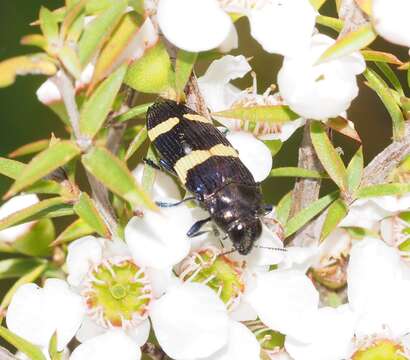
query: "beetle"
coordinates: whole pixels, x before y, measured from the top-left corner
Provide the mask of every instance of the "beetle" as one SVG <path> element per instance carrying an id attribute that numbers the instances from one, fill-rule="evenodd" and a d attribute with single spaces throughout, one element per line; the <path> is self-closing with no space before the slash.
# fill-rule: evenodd
<path id="1" fill-rule="evenodd" d="M 210 216 L 195 223 L 187 233 L 190 238 L 198 235 L 201 228 L 207 222 L 212 220 L 231 240 L 235 249 L 242 255 L 248 254 L 252 249 L 256 240 L 260 237 L 262 230 L 260 217 L 267 212 L 262 203 L 260 184 L 256 183 L 251 173 L 239 158 L 238 153 L 222 133 L 213 125 L 212 121 L 196 112 L 185 105 L 171 100 L 161 99 L 153 104 L 147 111 L 147 123 L 148 137 L 160 155 L 159 164 L 149 163 L 178 177 L 181 182 L 188 191 L 192 193 L 202 208 L 208 211 Z"/>

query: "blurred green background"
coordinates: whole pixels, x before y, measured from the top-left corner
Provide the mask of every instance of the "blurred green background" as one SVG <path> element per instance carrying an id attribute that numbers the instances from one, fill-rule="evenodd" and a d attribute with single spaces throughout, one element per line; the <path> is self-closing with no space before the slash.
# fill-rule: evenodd
<path id="1" fill-rule="evenodd" d="M 52 132 L 58 136 L 63 136 L 64 132 L 61 123 L 53 113 L 37 101 L 35 91 L 45 79 L 39 76 L 19 77 L 13 86 L 0 90 L 0 156 L 6 156 L 9 152 L 25 143 L 49 137 Z M 21 46 L 18 42 L 22 36 L 29 33 L 38 31 L 37 27 L 28 25 L 36 19 L 41 4 L 52 9 L 62 6 L 62 1 L 33 0 L 29 1 L 19 0 L 12 1 L 0 0 L 0 60 L 20 54 L 36 51 L 35 49 Z M 389 143 L 391 135 L 391 126 L 388 114 L 375 94 L 362 84 L 359 97 L 355 100 L 349 111 L 349 118 L 354 121 L 355 125 L 363 140 L 366 163 Z M 247 57 L 252 57 L 251 64 L 258 75 L 258 87 L 260 92 L 264 91 L 270 84 L 275 83 L 276 75 L 281 63 L 281 57 L 264 53 L 260 45 L 250 37 L 247 19 L 241 19 L 238 23 L 240 35 L 240 49 L 234 53 L 242 53 Z M 296 164 L 297 158 L 296 154 L 297 145 L 301 138 L 300 130 L 283 147 L 274 162 L 274 166 Z M 269 201 L 275 202 L 287 190 L 291 188 L 294 180 L 285 178 L 268 180 L 265 189 Z M 334 144 L 342 148 L 346 162 L 359 145 L 335 133 Z M 395 48 L 379 40 L 372 46 L 376 49 L 390 50 L 402 59 L 406 59 L 406 53 L 404 48 Z M 335 14 L 333 1 L 328 1 L 327 6 L 320 12 L 328 14 Z M 0 177 L 0 195 L 10 184 L 10 180 Z M 236 82 L 239 86 L 247 87 L 251 85 L 251 77 L 247 77 Z M 206 68 L 207 64 L 199 64 L 197 71 L 200 75 Z M 326 29 L 319 29 L 335 37 L 335 33 Z"/>

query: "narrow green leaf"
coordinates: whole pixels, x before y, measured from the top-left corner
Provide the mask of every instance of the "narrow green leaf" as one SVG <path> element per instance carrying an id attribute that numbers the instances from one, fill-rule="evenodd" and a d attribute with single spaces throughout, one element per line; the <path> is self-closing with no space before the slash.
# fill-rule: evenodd
<path id="1" fill-rule="evenodd" d="M 150 106 L 153 105 L 153 102 L 149 102 L 151 103 L 147 103 L 140 105 L 138 105 L 132 108 L 126 112 L 120 115 L 115 118 L 116 121 L 121 122 L 127 121 L 135 118 L 141 115 L 144 115 L 147 111 Z"/>
<path id="2" fill-rule="evenodd" d="M 410 192 L 410 184 L 400 183 L 388 183 L 390 184 L 385 184 L 373 185 L 362 188 L 358 190 L 357 196 L 360 198 L 374 197 L 392 195 L 404 195 Z"/>
<path id="3" fill-rule="evenodd" d="M 303 168 L 293 167 L 283 167 L 279 168 L 276 168 L 272 169 L 269 176 L 274 177 L 290 177 L 311 178 L 315 178 L 320 179 L 324 177 L 323 174 L 320 173 L 314 170 L 307 169 Z"/>
<path id="4" fill-rule="evenodd" d="M 71 205 L 67 204 L 65 199 L 61 197 L 56 197 L 54 198 L 46 199 L 24 209 L 18 211 L 0 220 L 0 230 L 16 225 L 27 222 L 37 220 L 43 217 L 55 217 L 67 215 L 71 215 L 72 213 Z"/>
<path id="5" fill-rule="evenodd" d="M 399 79 L 392 69 L 390 67 L 388 64 L 381 62 L 376 62 L 377 67 L 382 71 L 385 76 L 393 86 L 395 90 L 399 93 L 400 96 L 405 96 L 402 86 Z"/>
<path id="6" fill-rule="evenodd" d="M 40 74 L 50 76 L 54 75 L 57 71 L 57 68 L 54 62 L 51 61 L 50 58 L 43 54 L 33 54 L 31 55 L 25 55 L 11 58 L 0 62 L 0 88 L 8 86 L 14 83 L 17 75 Z"/>
<path id="7" fill-rule="evenodd" d="M 63 351 L 59 352 L 57 347 L 58 341 L 58 337 L 57 332 L 56 330 L 50 340 L 48 350 L 49 355 L 51 360 L 61 360 L 62 358 Z"/>
<path id="8" fill-rule="evenodd" d="M 85 168 L 109 189 L 135 206 L 144 206 L 154 210 L 158 209 L 149 197 L 137 183 L 124 162 L 121 161 L 104 148 L 98 147 L 93 147 L 88 153 L 83 156 L 82 161 Z"/>
<path id="9" fill-rule="evenodd" d="M 284 196 L 282 198 L 277 205 L 275 211 L 275 216 L 276 218 L 282 226 L 285 226 L 289 217 L 292 205 L 292 191 L 290 191 Z"/>
<path id="10" fill-rule="evenodd" d="M 88 0 L 82 0 L 74 3 L 67 11 L 66 16 L 65 16 L 62 24 L 60 33 L 62 39 L 65 39 L 70 29 L 76 21 L 80 15 L 84 13 L 85 11 L 85 6 Z"/>
<path id="11" fill-rule="evenodd" d="M 337 226 L 340 222 L 347 214 L 348 209 L 345 204 L 341 199 L 338 199 L 329 206 L 325 221 L 322 228 L 320 238 L 320 242 L 327 238 L 330 234 Z"/>
<path id="12" fill-rule="evenodd" d="M 137 135 L 132 141 L 127 150 L 125 155 L 125 159 L 126 161 L 146 142 L 148 135 L 148 133 L 146 127 L 144 126 Z"/>
<path id="13" fill-rule="evenodd" d="M 97 60 L 92 80 L 89 86 L 89 91 L 92 91 L 97 84 L 115 70 L 120 65 L 126 62 L 130 59 L 129 55 L 132 51 L 135 42 L 138 37 L 142 37 L 139 31 L 140 25 L 140 18 L 136 16 L 136 14 L 132 12 L 124 15 L 105 45 L 104 46 Z"/>
<path id="14" fill-rule="evenodd" d="M 385 52 L 377 51 L 369 49 L 365 49 L 360 51 L 366 61 L 380 62 L 393 64 L 396 65 L 403 65 L 403 62 L 399 59 L 393 54 Z"/>
<path id="15" fill-rule="evenodd" d="M 344 24 L 343 20 L 327 16 L 318 15 L 316 18 L 316 23 L 327 27 L 339 32 L 343 29 Z"/>
<path id="16" fill-rule="evenodd" d="M 335 149 L 330 141 L 326 132 L 326 129 L 322 122 L 315 121 L 311 123 L 310 129 L 311 139 L 318 157 L 326 171 L 332 179 L 338 186 L 344 192 L 347 188 L 347 174 L 346 169 L 340 156 Z"/>
<path id="17" fill-rule="evenodd" d="M 160 93 L 174 87 L 174 74 L 172 70 L 171 62 L 167 51 L 163 43 L 160 40 L 156 45 L 146 51 L 144 56 L 129 66 L 125 79 L 126 84 L 136 90 L 147 93 Z"/>
<path id="18" fill-rule="evenodd" d="M 104 81 L 100 85 L 82 107 L 80 115 L 80 127 L 81 133 L 92 138 L 96 135 L 105 121 L 114 103 L 117 94 L 121 86 L 126 70 L 126 65 L 123 65 L 112 74 Z"/>
<path id="19" fill-rule="evenodd" d="M 56 18 L 53 12 L 44 7 L 41 7 L 39 16 L 40 24 L 40 25 L 42 32 L 47 39 L 49 46 L 53 44 L 57 44 L 59 37 L 59 32 L 58 23 Z"/>
<path id="20" fill-rule="evenodd" d="M 288 106 L 284 105 L 275 105 L 271 106 L 261 105 L 262 106 L 244 107 L 240 107 L 218 112 L 211 114 L 214 116 L 219 116 L 229 118 L 239 119 L 244 121 L 248 121 L 256 123 L 259 122 L 263 122 L 275 124 L 279 124 L 291 121 L 296 119 L 300 117 L 300 116 L 293 112 Z"/>
<path id="21" fill-rule="evenodd" d="M 142 187 L 145 191 L 147 194 L 151 194 L 152 190 L 155 180 L 156 174 L 156 170 L 151 166 L 147 164 L 144 165 L 142 180 L 141 183 L 142 183 Z M 155 162 L 156 162 L 156 157 L 151 145 L 148 149 L 146 157 L 147 158 Z"/>
<path id="22" fill-rule="evenodd" d="M 382 101 L 390 115 L 392 119 L 393 123 L 393 136 L 396 140 L 400 139 L 404 136 L 405 130 L 405 121 L 402 112 L 393 95 L 391 91 L 374 71 L 368 68 L 367 68 L 363 74 L 367 81 L 367 85 L 376 92 L 376 93 Z"/>
<path id="23" fill-rule="evenodd" d="M 356 3 L 365 14 L 370 15 L 371 15 L 371 0 L 355 0 Z"/>
<path id="24" fill-rule="evenodd" d="M 67 163 L 76 156 L 80 154 L 81 150 L 71 141 L 59 141 L 39 154 L 35 156 L 19 175 L 17 179 L 5 196 L 10 197 L 53 171 Z"/>
<path id="25" fill-rule="evenodd" d="M 26 165 L 18 161 L 0 157 L 0 174 L 1 174 L 10 178 L 15 179 L 21 174 L 24 169 Z"/>
<path id="26" fill-rule="evenodd" d="M 327 0 L 310 0 L 310 2 L 315 9 L 318 10 L 321 8 L 326 1 Z"/>
<path id="27" fill-rule="evenodd" d="M 58 56 L 60 60 L 64 66 L 72 76 L 76 79 L 80 79 L 81 74 L 82 70 L 80 62 L 76 51 L 70 46 L 66 44 L 65 43 L 58 51 Z"/>
<path id="28" fill-rule="evenodd" d="M 367 23 L 368 24 L 363 25 L 356 30 L 348 33 L 344 37 L 340 38 L 321 55 L 317 63 L 321 63 L 348 55 L 356 51 L 363 49 L 375 40 L 377 36 L 371 24 Z"/>
<path id="29" fill-rule="evenodd" d="M 94 229 L 83 220 L 80 218 L 74 222 L 64 229 L 56 239 L 51 245 L 56 246 L 61 244 L 70 242 L 77 239 L 94 233 Z"/>
<path id="30" fill-rule="evenodd" d="M 336 200 L 340 192 L 336 191 L 321 198 L 317 200 L 288 220 L 286 224 L 284 229 L 285 237 L 288 237 L 296 232 L 300 229 L 329 206 L 332 202 Z"/>
<path id="31" fill-rule="evenodd" d="M 77 203 L 73 207 L 77 215 L 82 219 L 90 226 L 100 235 L 105 238 L 111 238 L 111 234 L 102 216 L 96 206 L 94 202 L 86 193 L 82 192 Z"/>
<path id="32" fill-rule="evenodd" d="M 18 148 L 9 154 L 10 157 L 14 158 L 33 154 L 40 152 L 47 148 L 49 145 L 50 140 L 48 139 L 43 139 L 45 140 L 40 140 L 27 144 L 24 145 Z M 1 162 L 1 157 L 0 159 L 0 164 Z"/>
<path id="33" fill-rule="evenodd" d="M 348 180 L 348 186 L 350 194 L 355 194 L 359 188 L 362 178 L 364 165 L 363 150 L 361 146 L 351 160 L 347 168 Z"/>
<path id="34" fill-rule="evenodd" d="M 40 348 L 36 346 L 2 326 L 0 326 L 0 337 L 1 337 L 20 351 L 25 354 L 26 354 L 29 359 L 34 360 L 46 360 L 46 359 L 42 352 Z"/>
<path id="35" fill-rule="evenodd" d="M 127 0 L 118 0 L 116 1 L 110 2 L 110 6 L 107 8 L 100 14 L 88 25 L 80 39 L 78 46 L 79 48 L 79 55 L 80 61 L 83 66 L 87 64 L 106 41 L 115 27 L 118 23 L 123 15 L 128 4 Z"/>
<path id="36" fill-rule="evenodd" d="M 29 256 L 42 257 L 47 256 L 51 256 L 51 250 L 50 246 L 51 242 L 55 239 L 55 229 L 53 223 L 50 219 L 44 218 L 36 222 L 27 233 L 14 240 L 11 244 L 13 251 Z"/>
<path id="37" fill-rule="evenodd" d="M 186 84 L 192 72 L 194 66 L 197 59 L 198 53 L 189 52 L 180 49 L 177 53 L 175 68 L 175 82 L 176 92 L 179 99 L 183 93 Z"/>
<path id="38" fill-rule="evenodd" d="M 269 149 L 271 153 L 272 157 L 276 156 L 276 155 L 280 150 L 282 147 L 283 143 L 279 140 L 263 140 L 263 142 Z"/>
<path id="39" fill-rule="evenodd" d="M 44 262 L 38 259 L 34 258 L 9 258 L 11 259 L 1 260 L 0 263 L 0 280 L 7 279 L 15 278 L 19 278 L 33 270 L 35 268 L 44 263 Z"/>
<path id="40" fill-rule="evenodd" d="M 37 34 L 31 34 L 23 36 L 20 40 L 20 44 L 28 46 L 32 46 L 37 47 L 41 49 L 46 50 L 47 46 L 47 41 L 43 35 Z"/>

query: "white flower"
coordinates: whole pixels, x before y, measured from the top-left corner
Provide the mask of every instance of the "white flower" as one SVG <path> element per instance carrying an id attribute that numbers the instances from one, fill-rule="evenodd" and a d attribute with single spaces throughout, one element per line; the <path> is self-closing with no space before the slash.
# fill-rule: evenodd
<path id="1" fill-rule="evenodd" d="M 41 347 L 48 348 L 50 339 L 57 330 L 58 346 L 59 351 L 63 350 L 75 334 L 79 327 L 85 312 L 80 295 L 71 292 L 68 286 L 64 281 L 57 279 L 47 279 L 43 288 L 39 288 L 36 284 L 25 284 L 18 288 L 13 297 L 7 312 L 6 322 L 9 329 L 16 334 Z"/>
<path id="2" fill-rule="evenodd" d="M 406 0 L 372 0 L 372 22 L 374 27 L 378 33 L 380 35 L 390 42 L 408 47 L 410 47 L 410 24 L 408 20 L 408 15 L 410 12 L 410 3 Z"/>
<path id="3" fill-rule="evenodd" d="M 310 37 L 314 28 L 316 13 L 308 0 L 255 0 L 251 1 L 233 0 L 198 0 L 194 2 L 189 0 L 159 0 L 157 12 L 159 26 L 167 38 L 178 47 L 188 51 L 205 51 L 222 45 L 229 50 L 235 45 L 235 30 L 228 13 L 238 13 L 248 16 L 251 27 L 251 34 L 263 47 L 266 51 L 289 56 L 296 56 L 301 49 L 308 47 Z M 230 45 L 226 46 L 227 39 L 231 38 Z"/>
<path id="4" fill-rule="evenodd" d="M 139 360 L 141 357 L 141 352 L 138 346 L 127 336 L 123 332 L 116 330 L 111 330 L 103 334 L 90 339 L 86 341 L 77 347 L 70 356 L 70 360 L 111 360 L 115 358 L 123 360 Z"/>
<path id="5" fill-rule="evenodd" d="M 38 197 L 34 194 L 24 194 L 22 195 L 16 195 L 6 202 L 0 207 L 0 220 L 4 219 L 8 216 L 18 211 L 22 210 L 35 204 L 39 202 Z M 18 238 L 29 232 L 32 226 L 37 222 L 34 221 L 14 226 L 0 231 L 0 240 L 7 242 L 13 242 Z"/>
<path id="6" fill-rule="evenodd" d="M 410 322 L 408 316 L 408 305 L 410 301 L 410 268 L 401 260 L 399 252 L 395 249 L 388 246 L 379 239 L 367 238 L 353 246 L 350 256 L 350 260 L 348 268 L 348 296 L 350 306 L 358 318 L 355 334 L 358 338 L 376 335 L 389 335 L 393 338 L 403 336 L 410 331 Z"/>
<path id="7" fill-rule="evenodd" d="M 278 75 L 278 84 L 281 95 L 289 106 L 297 113 L 303 117 L 321 120 L 332 117 L 336 117 L 341 113 L 349 108 L 351 101 L 358 95 L 358 89 L 356 76 L 365 70 L 365 62 L 361 54 L 356 52 L 344 57 L 329 61 L 316 65 L 315 64 L 324 51 L 336 42 L 331 38 L 321 34 L 313 35 L 310 49 L 306 52 L 301 54 L 295 58 L 285 57 L 283 65 Z"/>
<path id="8" fill-rule="evenodd" d="M 410 193 L 403 196 L 384 196 L 358 199 L 350 206 L 348 215 L 342 220 L 339 226 L 344 227 L 352 226 L 353 227 L 360 227 L 372 229 L 378 224 L 378 222 L 384 218 L 397 214 L 402 211 L 410 209 Z"/>
<path id="9" fill-rule="evenodd" d="M 279 94 L 271 95 L 271 87 L 262 95 L 257 94 L 257 87 L 255 77 L 252 92 L 247 90 L 243 91 L 231 84 L 230 81 L 244 76 L 251 71 L 251 67 L 245 57 L 241 55 L 237 56 L 226 55 L 220 59 L 213 61 L 203 76 L 198 79 L 198 83 L 207 105 L 212 112 L 222 111 L 232 109 L 236 107 L 245 107 L 269 105 L 285 105 Z M 218 121 L 229 129 L 234 131 L 239 130 L 249 131 L 262 140 L 278 140 L 285 141 L 300 127 L 304 125 L 305 120 L 301 118 L 280 124 L 270 124 L 261 119 L 256 124 L 238 119 L 219 116 L 214 116 Z"/>

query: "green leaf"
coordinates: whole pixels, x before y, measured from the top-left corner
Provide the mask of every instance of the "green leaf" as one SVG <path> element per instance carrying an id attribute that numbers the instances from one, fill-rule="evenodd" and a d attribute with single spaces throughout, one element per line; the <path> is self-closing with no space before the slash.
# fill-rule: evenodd
<path id="1" fill-rule="evenodd" d="M 377 67 L 382 71 L 385 76 L 393 86 L 400 96 L 405 96 L 402 86 L 399 79 L 392 69 L 390 67 L 388 64 L 381 62 L 376 62 Z"/>
<path id="2" fill-rule="evenodd" d="M 142 187 L 145 191 L 147 194 L 151 194 L 152 190 L 155 180 L 156 174 L 156 170 L 151 166 L 147 164 L 144 164 L 142 179 L 141 184 L 142 182 Z M 155 162 L 156 162 L 156 157 L 151 145 L 148 149 L 146 157 L 147 158 Z"/>
<path id="3" fill-rule="evenodd" d="M 293 167 L 279 167 L 281 168 L 276 168 L 272 169 L 269 176 L 272 177 L 290 177 L 311 178 L 315 178 L 320 179 L 324 177 L 323 174 L 320 173 L 314 170 L 307 169 L 303 168 Z"/>
<path id="4" fill-rule="evenodd" d="M 49 146 L 50 140 L 48 139 L 43 139 L 45 140 L 40 140 L 27 144 L 24 145 L 18 148 L 9 154 L 10 157 L 14 158 L 33 154 L 43 151 L 45 149 Z M 24 165 L 21 167 L 21 171 L 23 169 Z M 1 162 L 1 157 L 0 159 L 0 164 Z"/>
<path id="5" fill-rule="evenodd" d="M 379 97 L 382 101 L 390 115 L 392 119 L 393 123 L 393 135 L 394 139 L 399 140 L 404 136 L 405 130 L 405 121 L 402 112 L 393 95 L 391 91 L 374 71 L 368 68 L 367 68 L 363 74 L 367 81 L 367 85 L 376 92 Z"/>
<path id="6" fill-rule="evenodd" d="M 58 23 L 54 13 L 44 7 L 41 7 L 39 16 L 40 24 L 41 29 L 48 42 L 49 46 L 57 45 L 59 40 L 59 32 Z"/>
<path id="7" fill-rule="evenodd" d="M 360 198 L 374 197 L 392 195 L 404 195 L 410 192 L 410 184 L 396 183 L 388 183 L 390 184 L 385 184 L 373 185 L 361 188 L 356 195 Z"/>
<path id="8" fill-rule="evenodd" d="M 284 105 L 275 105 L 271 106 L 261 105 L 262 106 L 244 107 L 240 107 L 218 112 L 211 114 L 214 116 L 219 116 L 229 118 L 239 119 L 245 121 L 249 121 L 254 123 L 261 122 L 265 122 L 269 124 L 280 124 L 294 120 L 300 117 L 300 116 L 293 112 L 288 106 Z"/>
<path id="9" fill-rule="evenodd" d="M 44 263 L 44 261 L 39 260 L 35 258 L 9 258 L 11 259 L 1 260 L 0 263 L 0 280 L 16 278 L 19 278 L 33 270 L 35 268 Z"/>
<path id="10" fill-rule="evenodd" d="M 197 59 L 198 53 L 189 52 L 180 49 L 177 53 L 175 68 L 175 84 L 177 96 L 179 100 L 183 95 L 185 86 L 192 72 L 194 66 Z"/>
<path id="11" fill-rule="evenodd" d="M 58 337 L 57 332 L 56 330 L 50 340 L 48 350 L 49 355 L 51 360 L 60 360 L 62 359 L 63 351 L 59 352 L 58 349 L 57 344 L 58 346 Z"/>
<path id="12" fill-rule="evenodd" d="M 101 80 L 107 76 L 116 68 L 125 62 L 130 58 L 129 54 L 132 50 L 136 38 L 141 36 L 139 29 L 139 22 L 135 13 L 126 13 L 104 46 L 97 60 L 92 80 L 89 87 L 90 92 Z"/>
<path id="13" fill-rule="evenodd" d="M 26 165 L 18 161 L 0 157 L 0 174 L 4 175 L 10 178 L 15 179 L 20 175 Z"/>
<path id="14" fill-rule="evenodd" d="M 80 238 L 94 233 L 94 229 L 83 220 L 84 219 L 79 218 L 74 222 L 64 229 L 56 239 L 50 246 L 56 246 L 62 244 L 67 243 Z"/>
<path id="15" fill-rule="evenodd" d="M 11 58 L 0 62 L 0 88 L 8 86 L 14 83 L 17 75 L 40 74 L 50 76 L 54 75 L 57 71 L 57 68 L 54 62 L 51 61 L 49 57 L 43 54 L 33 54 L 31 55 L 25 55 Z"/>
<path id="16" fill-rule="evenodd" d="M 104 81 L 101 84 L 82 107 L 80 115 L 80 129 L 81 133 L 91 138 L 95 136 L 105 121 L 114 103 L 117 94 L 121 86 L 126 70 L 126 65 L 123 65 L 112 74 Z"/>
<path id="17" fill-rule="evenodd" d="M 311 139 L 318 157 L 326 171 L 332 179 L 338 186 L 342 191 L 347 191 L 347 174 L 346 169 L 340 156 L 335 149 L 330 141 L 326 132 L 326 128 L 320 121 L 315 121 L 311 123 L 310 129 Z"/>
<path id="18" fill-rule="evenodd" d="M 72 142 L 68 141 L 59 141 L 39 154 L 35 156 L 19 175 L 17 179 L 5 196 L 10 197 L 53 171 L 67 163 L 76 156 L 80 154 L 81 150 Z"/>
<path id="19" fill-rule="evenodd" d="M 396 65 L 403 65 L 403 62 L 399 59 L 393 54 L 385 52 L 378 51 L 367 49 L 365 49 L 360 51 L 366 61 L 380 62 L 393 64 Z"/>
<path id="20" fill-rule="evenodd" d="M 125 155 L 125 159 L 126 161 L 146 142 L 148 135 L 148 133 L 146 127 L 144 126 L 140 131 L 134 138 L 128 148 Z"/>
<path id="21" fill-rule="evenodd" d="M 73 213 L 72 206 L 68 204 L 64 198 L 60 197 L 56 197 L 54 198 L 46 199 L 24 209 L 18 211 L 0 220 L 0 230 L 16 225 L 27 222 L 37 220 L 44 217 L 52 218 L 61 216 L 70 215 Z"/>
<path id="22" fill-rule="evenodd" d="M 144 56 L 129 66 L 125 79 L 126 84 L 136 90 L 147 93 L 160 93 L 174 87 L 174 74 L 172 70 L 170 58 L 163 43 L 160 40 L 156 45 L 146 51 Z"/>
<path id="23" fill-rule="evenodd" d="M 145 114 L 150 106 L 153 105 L 153 102 L 149 102 L 151 103 L 147 103 L 140 105 L 136 106 L 132 108 L 126 112 L 120 115 L 115 118 L 116 121 L 121 122 L 127 121 L 139 116 Z"/>
<path id="24" fill-rule="evenodd" d="M 61 28 L 61 39 L 65 39 L 70 30 L 70 28 L 74 25 L 76 21 L 80 16 L 81 15 L 85 13 L 85 6 L 88 0 L 81 0 L 76 2 L 68 9 L 63 21 Z"/>
<path id="25" fill-rule="evenodd" d="M 322 241 L 330 235 L 340 222 L 347 214 L 348 209 L 345 204 L 341 199 L 338 199 L 329 206 L 325 221 L 322 228 L 320 237 L 320 241 Z"/>
<path id="26" fill-rule="evenodd" d="M 46 359 L 42 352 L 40 348 L 36 346 L 19 336 L 13 333 L 9 330 L 4 327 L 0 326 L 0 337 L 1 337 L 16 348 L 21 352 L 27 355 L 28 358 L 32 360 L 46 360 Z"/>
<path id="27" fill-rule="evenodd" d="M 80 61 L 83 66 L 87 64 L 93 57 L 96 53 L 103 45 L 109 37 L 111 33 L 119 22 L 125 11 L 127 6 L 127 0 L 117 0 L 109 3 L 111 4 L 88 25 L 80 39 L 78 46 L 79 50 L 79 55 Z"/>
<path id="28" fill-rule="evenodd" d="M 263 140 L 263 142 L 269 149 L 271 153 L 272 157 L 273 157 L 279 152 L 282 147 L 283 143 L 279 140 Z"/>
<path id="29" fill-rule="evenodd" d="M 111 238 L 112 235 L 109 230 L 106 224 L 102 215 L 101 215 L 94 202 L 86 193 L 82 192 L 80 195 L 78 202 L 74 206 L 74 210 L 78 216 L 86 222 L 90 226 L 100 235 L 105 238 Z"/>
<path id="30" fill-rule="evenodd" d="M 310 0 L 310 2 L 315 9 L 318 10 L 319 10 L 326 1 L 327 0 Z"/>
<path id="31" fill-rule="evenodd" d="M 367 23 L 363 25 L 356 30 L 348 33 L 343 37 L 338 39 L 335 44 L 331 45 L 320 57 L 316 64 L 321 63 L 348 55 L 356 51 L 363 49 L 375 40 L 377 36 L 371 24 Z"/>
<path id="32" fill-rule="evenodd" d="M 277 205 L 275 211 L 275 216 L 276 218 L 282 226 L 285 226 L 289 217 L 292 205 L 292 191 L 290 191 L 284 196 L 282 198 Z"/>
<path id="33" fill-rule="evenodd" d="M 368 15 L 371 15 L 371 0 L 355 0 L 356 3 L 363 12 Z"/>
<path id="34" fill-rule="evenodd" d="M 81 74 L 82 70 L 79 58 L 78 57 L 77 52 L 70 45 L 64 44 L 58 51 L 58 56 L 60 60 L 64 66 L 72 76 L 76 79 L 80 79 Z"/>
<path id="35" fill-rule="evenodd" d="M 50 245 L 55 238 L 55 229 L 53 223 L 50 219 L 41 219 L 35 223 L 27 233 L 23 235 L 16 239 L 10 244 L 13 251 L 29 256 L 51 256 L 51 250 Z"/>
<path id="36" fill-rule="evenodd" d="M 327 27 L 339 32 L 343 29 L 344 24 L 343 20 L 327 16 L 318 15 L 316 18 L 316 23 Z"/>
<path id="37" fill-rule="evenodd" d="M 20 40 L 20 44 L 28 46 L 33 46 L 45 50 L 47 49 L 47 41 L 43 35 L 37 34 L 31 34 L 23 36 Z"/>
<path id="38" fill-rule="evenodd" d="M 359 187 L 361 183 L 363 172 L 364 164 L 363 151 L 361 146 L 351 160 L 347 168 L 348 180 L 348 186 L 350 194 L 355 194 Z"/>
<path id="39" fill-rule="evenodd" d="M 88 153 L 83 156 L 82 161 L 85 168 L 109 189 L 135 206 L 143 206 L 155 210 L 158 208 L 138 184 L 128 169 L 125 163 L 120 160 L 103 147 L 93 147 Z"/>
<path id="40" fill-rule="evenodd" d="M 288 237 L 296 232 L 300 229 L 316 216 L 328 207 L 331 203 L 337 199 L 339 192 L 337 191 L 320 198 L 302 210 L 290 219 L 287 222 L 284 229 L 285 237 Z"/>

